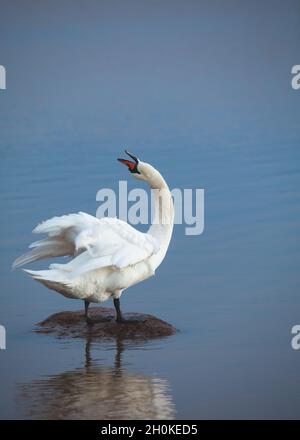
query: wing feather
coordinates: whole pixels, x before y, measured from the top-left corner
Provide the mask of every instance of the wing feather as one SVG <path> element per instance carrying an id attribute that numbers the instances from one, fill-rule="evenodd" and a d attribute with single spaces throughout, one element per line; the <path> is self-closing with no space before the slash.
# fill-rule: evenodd
<path id="1" fill-rule="evenodd" d="M 67 264 L 57 266 L 65 266 L 64 270 L 73 272 L 77 274 L 103 267 L 112 266 L 123 268 L 129 265 L 133 265 L 151 256 L 159 250 L 159 242 L 149 234 L 140 232 L 125 222 L 116 218 L 105 218 L 99 219 L 83 212 L 58 217 L 54 217 L 39 224 L 32 232 L 38 234 L 42 233 L 47 234 L 47 238 L 34 242 L 29 246 L 32 250 L 16 259 L 13 264 L 13 268 L 38 260 L 53 257 L 79 255 Z"/>

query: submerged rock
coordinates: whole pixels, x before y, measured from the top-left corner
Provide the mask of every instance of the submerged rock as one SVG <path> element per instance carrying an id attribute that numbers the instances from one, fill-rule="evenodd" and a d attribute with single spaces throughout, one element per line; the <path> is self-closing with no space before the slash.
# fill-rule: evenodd
<path id="1" fill-rule="evenodd" d="M 83 311 L 66 311 L 54 314 L 49 317 L 45 320 L 37 324 L 36 332 L 41 333 L 52 333 L 58 337 L 84 338 L 101 339 L 114 339 L 114 338 L 147 340 L 148 339 L 170 336 L 178 332 L 172 325 L 154 316 L 148 314 L 132 313 L 127 313 L 123 314 L 124 318 L 129 322 L 119 323 L 116 322 L 114 309 L 101 307 L 95 307 L 88 310 L 93 324 L 87 325 Z"/>

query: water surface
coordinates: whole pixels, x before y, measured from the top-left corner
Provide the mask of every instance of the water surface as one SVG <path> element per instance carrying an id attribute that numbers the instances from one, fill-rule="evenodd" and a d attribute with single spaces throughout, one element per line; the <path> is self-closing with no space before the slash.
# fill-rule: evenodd
<path id="1" fill-rule="evenodd" d="M 7 90 L 0 92 L 0 179 L 1 191 L 0 244 L 0 323 L 7 328 L 7 350 L 0 350 L 0 418 L 285 418 L 298 418 L 300 403 L 300 353 L 291 349 L 291 326 L 300 324 L 299 267 L 299 195 L 300 92 L 291 89 L 291 66 L 299 64 L 300 22 L 299 2 L 290 0 L 284 3 L 275 1 L 222 1 L 154 2 L 62 2 L 54 8 L 52 2 L 7 2 L 1 6 L 0 27 L 0 63 L 7 68 Z M 205 188 L 205 230 L 201 236 L 185 236 L 184 226 L 176 226 L 168 255 L 155 277 L 126 291 L 122 298 L 123 310 L 151 313 L 175 325 L 181 332 L 168 339 L 136 345 L 75 340 L 57 339 L 52 336 L 33 333 L 34 324 L 59 311 L 81 309 L 83 304 L 62 297 L 28 278 L 20 271 L 10 272 L 10 264 L 31 242 L 30 230 L 43 219 L 80 210 L 95 214 L 97 208 L 96 193 L 101 187 L 117 188 L 119 179 L 129 178 L 129 189 L 137 185 L 116 160 L 125 146 L 160 170 L 172 188 Z"/>

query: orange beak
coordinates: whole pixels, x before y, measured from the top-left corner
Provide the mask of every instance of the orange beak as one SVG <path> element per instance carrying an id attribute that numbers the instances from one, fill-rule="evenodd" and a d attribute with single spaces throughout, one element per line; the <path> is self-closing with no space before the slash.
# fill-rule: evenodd
<path id="1" fill-rule="evenodd" d="M 118 158 L 118 161 L 122 163 L 128 167 L 129 169 L 129 170 L 133 171 L 135 168 L 136 164 L 135 162 L 131 162 L 130 160 Z"/>
<path id="2" fill-rule="evenodd" d="M 134 161 L 134 162 L 127 159 L 118 158 L 118 161 L 127 166 L 130 172 L 134 173 L 138 173 L 137 168 L 138 163 L 138 159 L 127 151 L 126 149 L 125 152 L 128 156 L 130 156 Z"/>

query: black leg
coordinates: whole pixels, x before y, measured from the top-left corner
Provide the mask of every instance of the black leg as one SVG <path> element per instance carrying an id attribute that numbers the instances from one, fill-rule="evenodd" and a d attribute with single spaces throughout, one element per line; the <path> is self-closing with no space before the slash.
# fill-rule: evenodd
<path id="1" fill-rule="evenodd" d="M 143 322 L 145 322 L 146 318 L 144 316 L 136 317 L 130 317 L 125 319 L 122 314 L 120 307 L 120 299 L 118 298 L 116 298 L 112 301 L 114 301 L 114 304 L 116 312 L 116 322 L 118 323 L 131 324 L 135 324 Z"/>
<path id="2" fill-rule="evenodd" d="M 113 300 L 116 312 L 116 321 L 119 322 L 123 322 L 124 320 L 121 312 L 120 305 L 120 299 L 118 298 L 114 298 L 114 300 Z"/>
<path id="3" fill-rule="evenodd" d="M 84 302 L 85 306 L 85 317 L 87 324 L 91 324 L 92 322 L 91 318 L 89 317 L 88 310 L 90 303 L 90 302 L 85 300 Z"/>
<path id="4" fill-rule="evenodd" d="M 85 300 L 84 302 L 85 306 L 85 318 L 88 318 L 88 308 L 90 303 L 89 302 Z"/>

